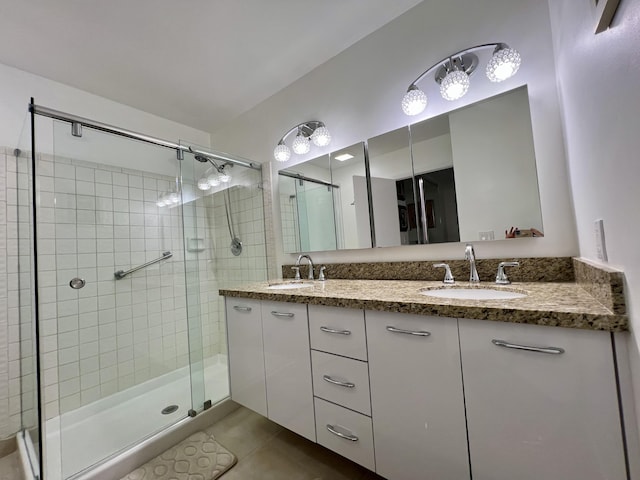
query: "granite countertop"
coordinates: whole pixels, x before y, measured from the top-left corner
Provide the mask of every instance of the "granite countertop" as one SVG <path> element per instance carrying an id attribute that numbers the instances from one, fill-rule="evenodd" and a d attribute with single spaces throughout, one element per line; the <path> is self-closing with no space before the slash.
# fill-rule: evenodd
<path id="1" fill-rule="evenodd" d="M 314 281 L 312 287 L 293 289 L 268 289 L 269 283 L 263 282 L 219 290 L 225 296 L 289 302 L 426 315 L 520 323 L 617 332 L 628 330 L 628 320 L 626 315 L 614 313 L 577 284 L 569 282 L 516 282 L 506 287 L 482 281 L 481 286 L 527 293 L 527 297 L 505 300 L 475 300 L 436 298 L 420 294 L 420 290 L 427 288 L 444 288 L 443 282 L 407 280 L 345 280 L 333 279 L 322 282 Z M 454 288 L 474 287 L 465 282 L 456 282 Z M 287 283 L 286 279 L 276 283 Z"/>

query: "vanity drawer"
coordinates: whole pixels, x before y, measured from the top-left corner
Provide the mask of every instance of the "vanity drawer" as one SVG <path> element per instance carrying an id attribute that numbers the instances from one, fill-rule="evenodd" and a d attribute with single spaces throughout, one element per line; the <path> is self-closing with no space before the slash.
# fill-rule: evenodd
<path id="1" fill-rule="evenodd" d="M 317 443 L 375 472 L 372 423 L 371 418 L 325 401 L 315 397 Z"/>
<path id="2" fill-rule="evenodd" d="M 311 350 L 314 395 L 329 401 L 370 416 L 371 412 L 368 364 L 365 362 Z"/>
<path id="3" fill-rule="evenodd" d="M 309 315 L 311 348 L 322 351 L 367 361 L 367 354 L 364 320 L 364 311 L 357 309 L 348 309 L 336 307 L 309 305 Z"/>

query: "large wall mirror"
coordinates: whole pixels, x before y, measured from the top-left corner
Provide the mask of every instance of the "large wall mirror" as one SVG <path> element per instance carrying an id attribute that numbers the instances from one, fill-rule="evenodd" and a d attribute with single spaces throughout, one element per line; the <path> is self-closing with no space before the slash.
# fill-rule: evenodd
<path id="1" fill-rule="evenodd" d="M 372 248 L 364 150 L 364 144 L 361 142 L 331 154 L 318 157 L 288 169 L 279 171 L 279 197 L 284 253 L 290 253 L 343 249 Z"/>
<path id="2" fill-rule="evenodd" d="M 285 253 L 295 252 L 500 239 L 543 235 L 543 228 L 527 88 L 525 86 L 433 118 L 368 139 L 369 182 L 367 176 L 364 145 L 360 143 L 280 172 L 280 203 Z M 373 222 L 369 218 L 369 196 L 372 202 Z"/>

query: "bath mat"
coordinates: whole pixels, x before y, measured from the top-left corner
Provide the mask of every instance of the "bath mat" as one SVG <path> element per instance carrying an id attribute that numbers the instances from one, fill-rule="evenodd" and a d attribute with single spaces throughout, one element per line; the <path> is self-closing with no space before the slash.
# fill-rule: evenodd
<path id="1" fill-rule="evenodd" d="M 237 460 L 235 456 L 215 440 L 214 436 L 201 432 L 197 432 L 178 444 L 121 479 L 122 480 L 213 480 L 219 477 L 233 466 Z"/>

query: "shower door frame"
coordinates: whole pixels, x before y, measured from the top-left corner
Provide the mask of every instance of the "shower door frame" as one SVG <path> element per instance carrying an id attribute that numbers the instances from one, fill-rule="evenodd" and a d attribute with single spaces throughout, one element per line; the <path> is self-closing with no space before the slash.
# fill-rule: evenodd
<path id="1" fill-rule="evenodd" d="M 175 150 L 178 160 L 182 160 L 184 151 L 209 156 L 219 160 L 262 172 L 261 165 L 236 156 L 214 151 L 193 148 L 189 145 L 177 143 L 75 115 L 60 111 L 36 104 L 32 96 L 28 108 L 30 113 L 31 133 L 31 165 L 32 173 L 31 184 L 32 194 L 30 198 L 33 218 L 33 241 L 31 246 L 33 257 L 32 267 L 34 272 L 33 279 L 33 311 L 35 340 L 34 351 L 35 359 L 36 389 L 38 393 L 38 399 L 36 409 L 40 440 L 38 444 L 38 458 L 40 479 L 44 478 L 45 460 L 44 456 L 43 419 L 43 403 L 42 396 L 43 374 L 40 363 L 41 359 L 39 320 L 40 316 L 39 305 L 37 229 L 38 225 L 37 212 L 37 165 L 35 119 L 36 115 L 70 123 L 73 130 L 79 129 L 80 133 L 82 127 Z M 194 417 L 199 413 L 211 406 L 211 401 L 205 401 L 201 408 L 194 410 L 194 404 L 189 412 L 189 417 Z M 188 418 L 183 418 L 165 428 L 171 428 L 184 422 Z M 110 460 L 109 456 L 91 468 Z"/>

